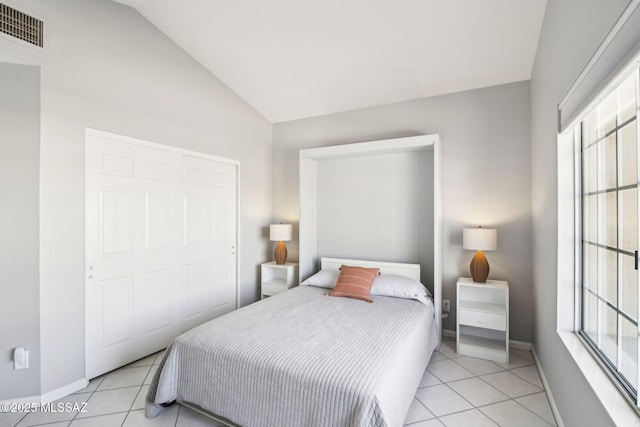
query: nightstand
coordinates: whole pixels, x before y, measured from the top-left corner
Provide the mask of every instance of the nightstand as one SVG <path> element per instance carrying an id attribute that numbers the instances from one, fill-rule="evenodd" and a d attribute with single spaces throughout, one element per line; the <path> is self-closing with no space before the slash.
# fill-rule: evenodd
<path id="1" fill-rule="evenodd" d="M 457 344 L 457 354 L 466 355 L 504 363 L 508 363 L 509 357 L 509 289 L 507 281 L 493 280 L 488 280 L 484 283 L 476 283 L 470 278 L 459 278 L 457 284 L 457 326 L 456 330 Z"/>
<path id="2" fill-rule="evenodd" d="M 297 284 L 297 275 L 298 263 L 292 263 L 278 264 L 274 261 L 261 264 L 261 299 L 273 295 L 291 288 Z"/>

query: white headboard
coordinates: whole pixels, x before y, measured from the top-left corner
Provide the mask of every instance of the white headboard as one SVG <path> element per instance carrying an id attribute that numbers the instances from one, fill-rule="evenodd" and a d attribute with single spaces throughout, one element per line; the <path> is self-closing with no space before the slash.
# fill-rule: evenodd
<path id="1" fill-rule="evenodd" d="M 418 281 L 420 281 L 420 264 L 415 264 L 399 263 L 349 259 L 333 258 L 329 258 L 321 257 L 321 269 L 326 270 L 338 270 L 342 264 L 346 265 L 364 267 L 379 267 L 382 274 L 393 274 L 408 277 Z"/>

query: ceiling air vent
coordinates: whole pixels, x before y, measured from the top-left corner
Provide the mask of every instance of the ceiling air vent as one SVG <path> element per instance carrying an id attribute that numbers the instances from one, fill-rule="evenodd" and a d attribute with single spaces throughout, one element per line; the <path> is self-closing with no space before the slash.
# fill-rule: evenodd
<path id="1" fill-rule="evenodd" d="M 0 3 L 0 32 L 4 33 L 39 47 L 43 47 L 43 22 L 40 20 L 21 12 L 6 5 Z"/>

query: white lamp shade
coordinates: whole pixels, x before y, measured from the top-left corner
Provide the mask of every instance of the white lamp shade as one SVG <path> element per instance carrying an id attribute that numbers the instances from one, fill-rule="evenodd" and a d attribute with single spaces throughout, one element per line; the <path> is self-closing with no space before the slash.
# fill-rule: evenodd
<path id="1" fill-rule="evenodd" d="M 474 250 L 492 251 L 497 249 L 497 230 L 494 229 L 479 228 L 467 228 L 463 229 L 463 249 Z"/>
<path id="2" fill-rule="evenodd" d="M 271 224 L 270 227 L 270 241 L 290 241 L 292 238 L 292 224 Z"/>

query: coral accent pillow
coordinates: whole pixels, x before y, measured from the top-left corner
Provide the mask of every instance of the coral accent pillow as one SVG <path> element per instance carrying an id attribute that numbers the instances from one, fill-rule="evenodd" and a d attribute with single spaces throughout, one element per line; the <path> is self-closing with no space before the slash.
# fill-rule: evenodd
<path id="1" fill-rule="evenodd" d="M 370 292 L 372 284 L 375 278 L 379 273 L 379 268 L 372 268 L 358 267 L 342 265 L 340 269 L 340 274 L 333 291 L 328 294 L 332 296 L 355 298 L 363 300 L 368 302 L 372 302 Z"/>

